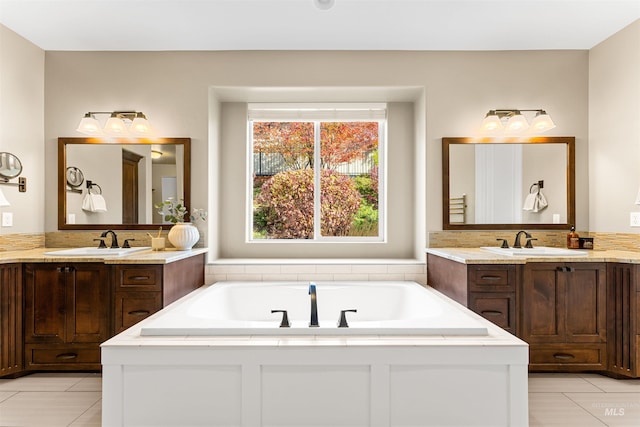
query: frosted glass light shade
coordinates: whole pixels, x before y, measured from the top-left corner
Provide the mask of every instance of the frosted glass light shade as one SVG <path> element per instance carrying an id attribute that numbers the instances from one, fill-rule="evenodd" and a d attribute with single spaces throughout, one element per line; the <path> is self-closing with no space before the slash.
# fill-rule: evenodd
<path id="1" fill-rule="evenodd" d="M 503 124 L 498 116 L 494 114 L 495 115 L 487 115 L 482 122 L 481 127 L 481 132 L 485 133 L 489 133 L 501 130 L 503 129 Z"/>
<path id="2" fill-rule="evenodd" d="M 111 135 L 127 135 L 127 129 L 123 120 L 113 115 L 106 121 L 105 127 L 105 133 Z"/>
<path id="3" fill-rule="evenodd" d="M 145 116 L 141 113 L 137 113 L 137 114 L 131 125 L 130 129 L 130 133 L 134 135 L 150 135 L 152 132 L 151 126 Z"/>
<path id="4" fill-rule="evenodd" d="M 0 207 L 7 207 L 11 205 L 9 201 L 6 198 L 1 189 L 0 190 Z"/>
<path id="5" fill-rule="evenodd" d="M 76 130 L 81 133 L 92 136 L 99 135 L 103 135 L 103 131 L 99 121 L 87 113 L 81 120 Z"/>
<path id="6" fill-rule="evenodd" d="M 522 114 L 518 113 L 513 116 L 509 118 L 506 127 L 505 132 L 513 134 L 516 133 L 521 133 L 525 131 L 530 127 L 525 117 Z"/>
<path id="7" fill-rule="evenodd" d="M 537 114 L 532 122 L 530 131 L 537 133 L 542 133 L 547 131 L 556 127 L 550 116 L 543 111 L 543 112 Z"/>

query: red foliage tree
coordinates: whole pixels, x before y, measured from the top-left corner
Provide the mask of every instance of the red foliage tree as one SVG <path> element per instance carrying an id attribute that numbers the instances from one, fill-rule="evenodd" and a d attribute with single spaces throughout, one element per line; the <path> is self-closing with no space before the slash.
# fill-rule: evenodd
<path id="1" fill-rule="evenodd" d="M 307 122 L 253 122 L 254 151 L 270 154 L 280 154 L 289 168 L 296 169 L 313 168 L 314 160 L 313 150 L 314 140 L 314 124 Z M 342 163 L 346 163 L 362 157 L 367 153 L 376 149 L 378 144 L 378 122 L 322 122 L 320 131 L 321 149 L 321 167 L 331 169 Z"/>

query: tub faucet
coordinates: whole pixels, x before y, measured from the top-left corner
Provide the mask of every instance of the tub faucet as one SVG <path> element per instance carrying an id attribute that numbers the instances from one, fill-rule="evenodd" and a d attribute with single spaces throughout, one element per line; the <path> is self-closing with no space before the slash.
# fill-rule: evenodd
<path id="1" fill-rule="evenodd" d="M 103 232 L 100 237 L 102 238 L 106 238 L 108 234 L 111 234 L 111 239 L 112 237 L 110 249 L 111 248 L 115 249 L 120 247 L 119 246 L 116 233 L 112 230 L 108 230 L 104 232 Z"/>
<path id="2" fill-rule="evenodd" d="M 527 239 L 531 239 L 532 237 L 527 231 L 523 230 L 520 230 L 516 235 L 515 241 L 513 247 L 514 248 L 522 248 L 520 240 L 521 239 L 521 235 L 524 234 Z M 527 244 L 530 244 L 530 240 L 529 243 Z"/>
<path id="3" fill-rule="evenodd" d="M 314 283 L 310 283 L 309 288 L 309 292 L 311 303 L 311 316 L 310 320 L 309 327 L 319 327 L 317 309 L 317 301 L 316 286 Z"/>

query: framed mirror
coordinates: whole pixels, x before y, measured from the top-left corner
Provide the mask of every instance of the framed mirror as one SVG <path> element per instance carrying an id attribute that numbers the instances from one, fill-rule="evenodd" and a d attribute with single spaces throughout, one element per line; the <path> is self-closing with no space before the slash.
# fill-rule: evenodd
<path id="1" fill-rule="evenodd" d="M 443 196 L 443 230 L 553 229 L 568 229 L 575 221 L 575 137 L 489 138 L 458 138 L 444 137 L 442 142 Z"/>
<path id="2" fill-rule="evenodd" d="M 190 210 L 190 138 L 168 138 L 140 139 L 118 138 L 110 139 L 75 137 L 58 139 L 58 229 L 65 230 L 125 229 L 134 230 L 157 229 L 164 224 L 154 205 L 168 198 L 181 199 Z"/>

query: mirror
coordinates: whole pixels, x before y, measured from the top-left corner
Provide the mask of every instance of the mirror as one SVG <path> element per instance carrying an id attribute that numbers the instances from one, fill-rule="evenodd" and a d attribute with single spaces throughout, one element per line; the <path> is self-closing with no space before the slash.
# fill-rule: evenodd
<path id="1" fill-rule="evenodd" d="M 568 229 L 571 224 L 575 224 L 575 137 L 489 138 L 444 138 L 442 140 L 443 194 L 443 230 L 552 229 Z"/>
<path id="2" fill-rule="evenodd" d="M 183 198 L 186 206 L 190 208 L 190 138 L 124 139 L 78 138 L 58 138 L 58 229 L 65 230 L 123 229 L 135 230 L 158 229 L 164 222 L 153 206 L 169 197 Z"/>
<path id="3" fill-rule="evenodd" d="M 19 159 L 14 155 L 10 153 L 6 152 L 0 152 L 0 177 L 8 180 L 17 177 L 21 174 L 22 170 L 22 165 Z"/>

